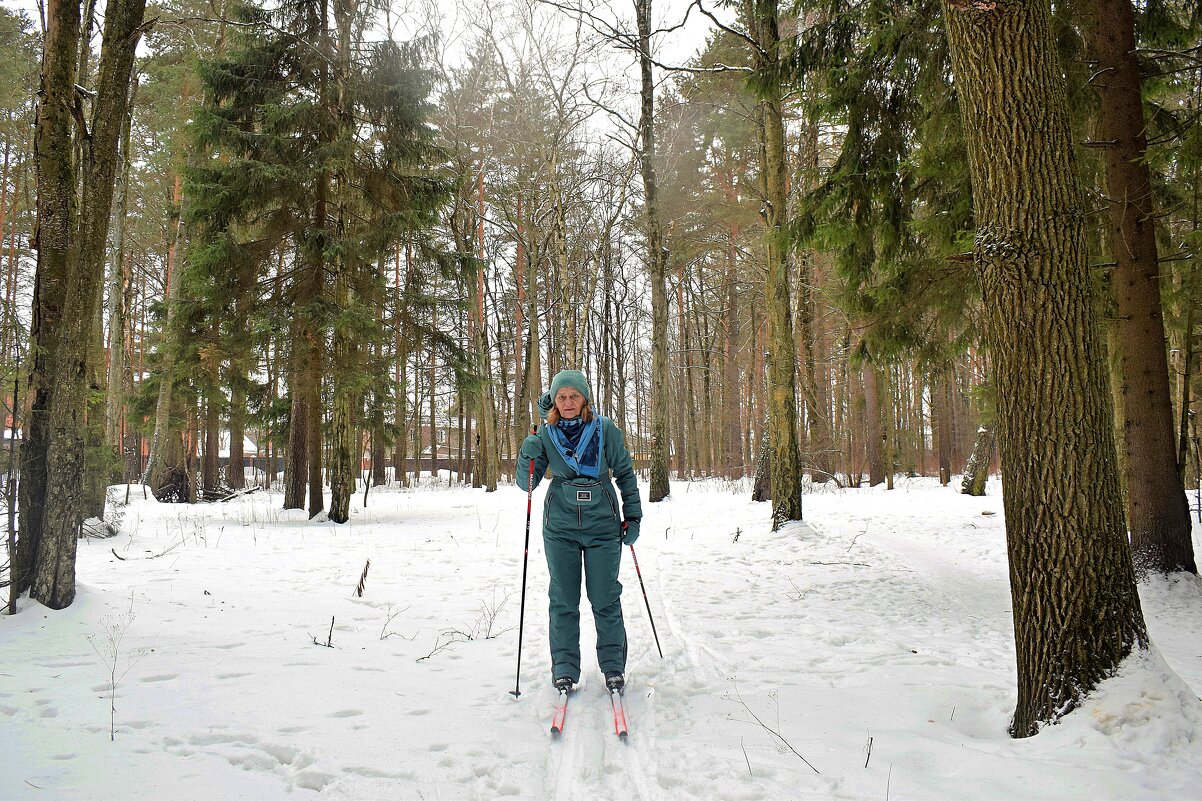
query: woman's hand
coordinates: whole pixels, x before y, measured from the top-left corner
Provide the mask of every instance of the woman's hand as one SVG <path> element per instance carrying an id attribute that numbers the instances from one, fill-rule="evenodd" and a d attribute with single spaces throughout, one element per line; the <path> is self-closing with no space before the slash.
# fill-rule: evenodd
<path id="1" fill-rule="evenodd" d="M 621 541 L 622 545 L 633 545 L 639 537 L 641 520 L 640 518 L 631 518 L 623 522 L 623 535 Z"/>
<path id="2" fill-rule="evenodd" d="M 521 463 L 527 463 L 531 460 L 537 460 L 545 457 L 545 447 L 541 438 L 537 435 L 532 434 L 526 437 L 523 441 L 518 453 L 517 459 Z"/>

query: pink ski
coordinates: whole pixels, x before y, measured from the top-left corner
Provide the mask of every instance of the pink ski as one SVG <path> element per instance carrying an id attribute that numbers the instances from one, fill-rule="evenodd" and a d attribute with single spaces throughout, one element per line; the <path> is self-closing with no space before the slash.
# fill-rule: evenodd
<path id="1" fill-rule="evenodd" d="M 616 689 L 611 692 L 611 704 L 613 709 L 614 717 L 615 732 L 617 736 L 624 739 L 628 736 L 626 717 L 621 693 Z"/>
<path id="2" fill-rule="evenodd" d="M 551 727 L 551 732 L 552 736 L 561 734 L 565 724 L 569 693 L 567 690 L 561 690 L 559 694 L 559 700 L 555 710 Z"/>

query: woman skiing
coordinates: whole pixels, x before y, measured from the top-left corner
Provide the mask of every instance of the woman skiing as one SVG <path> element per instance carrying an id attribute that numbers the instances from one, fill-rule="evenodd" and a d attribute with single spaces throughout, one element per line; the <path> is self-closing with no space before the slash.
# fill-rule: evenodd
<path id="1" fill-rule="evenodd" d="M 538 484 L 549 466 L 552 477 L 544 505 L 543 527 L 544 547 L 550 575 L 549 613 L 553 684 L 564 692 L 580 680 L 579 622 L 582 572 L 597 631 L 597 657 L 609 691 L 623 689 L 627 646 L 621 604 L 621 585 L 618 580 L 622 544 L 633 545 L 639 534 L 641 507 L 636 478 L 622 432 L 608 419 L 592 412 L 590 388 L 582 371 L 564 370 L 555 375 L 550 388 L 537 402 L 545 423 L 537 433 L 526 437 L 518 453 L 517 481 L 523 490 L 530 490 L 528 464 L 533 460 L 534 487 Z M 621 513 L 610 473 L 621 491 Z"/>

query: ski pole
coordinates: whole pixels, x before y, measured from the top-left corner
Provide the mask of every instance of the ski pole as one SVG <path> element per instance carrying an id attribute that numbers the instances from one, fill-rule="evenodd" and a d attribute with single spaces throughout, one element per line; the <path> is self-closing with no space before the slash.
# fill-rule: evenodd
<path id="1" fill-rule="evenodd" d="M 648 616 L 659 653 L 661 660 L 663 655 L 650 607 L 649 601 L 633 545 L 631 543 L 630 549 L 646 606 Z"/>
<path id="2" fill-rule="evenodd" d="M 528 481 L 527 512 L 523 561 L 522 586 L 519 625 L 519 639 L 517 657 L 517 672 L 515 682 L 515 690 L 511 692 L 516 698 L 520 698 L 520 676 L 521 654 L 524 629 L 524 613 L 526 590 L 529 545 L 531 521 L 532 497 L 534 482 L 534 458 L 529 460 Z M 536 431 L 537 427 L 532 427 L 532 434 Z"/>

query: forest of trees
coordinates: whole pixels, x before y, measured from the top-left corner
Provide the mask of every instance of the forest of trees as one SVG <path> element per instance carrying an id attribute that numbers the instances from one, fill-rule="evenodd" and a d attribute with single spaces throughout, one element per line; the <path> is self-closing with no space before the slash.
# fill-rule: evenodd
<path id="1" fill-rule="evenodd" d="M 754 477 L 754 498 L 770 501 L 773 527 L 801 518 L 806 482 L 891 486 L 895 475 L 964 475 L 964 491 L 980 493 L 989 470 L 1003 474 L 1020 662 L 1019 737 L 1063 711 L 1146 637 L 1133 582 L 1141 571 L 1196 571 L 1184 487 L 1199 479 L 1198 403 L 1202 313 L 1202 6 L 1196 1 L 961 0 L 683 3 L 478 0 L 455 37 L 439 36 L 436 2 L 424 14 L 356 0 L 188 0 L 146 7 L 145 0 L 46 0 L 33 16 L 0 7 L 0 264 L 5 275 L 0 360 L 8 418 L 9 589 L 61 609 L 74 598 L 74 544 L 84 519 L 103 516 L 108 485 L 140 482 L 161 500 L 195 503 L 257 486 L 282 488 L 283 506 L 345 522 L 355 491 L 438 473 L 494 491 L 538 415 L 534 404 L 556 370 L 580 367 L 593 379 L 597 407 L 621 427 L 656 502 L 669 494 L 668 479 Z M 655 45 L 687 15 L 711 19 L 712 35 L 687 63 L 664 63 Z"/>

